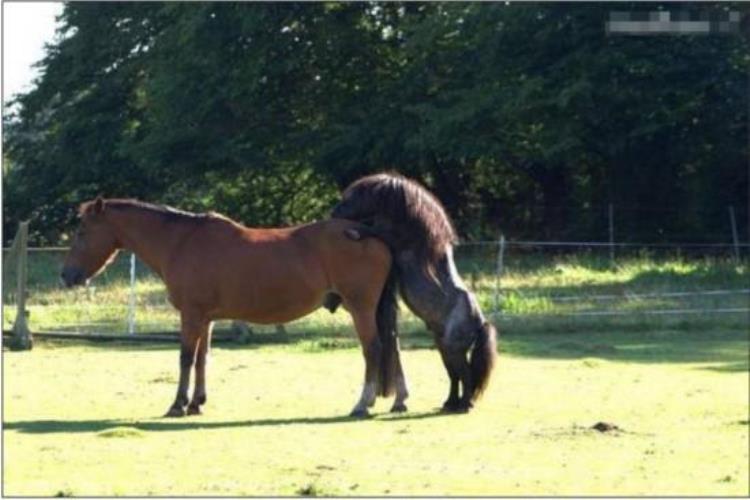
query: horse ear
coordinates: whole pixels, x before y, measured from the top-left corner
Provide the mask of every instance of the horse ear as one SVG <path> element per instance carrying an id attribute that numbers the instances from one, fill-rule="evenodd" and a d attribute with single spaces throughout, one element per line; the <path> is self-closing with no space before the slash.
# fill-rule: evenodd
<path id="1" fill-rule="evenodd" d="M 99 214 L 103 212 L 104 211 L 105 203 L 104 199 L 100 196 L 98 196 L 94 202 L 93 204 L 92 211 L 94 214 Z"/>

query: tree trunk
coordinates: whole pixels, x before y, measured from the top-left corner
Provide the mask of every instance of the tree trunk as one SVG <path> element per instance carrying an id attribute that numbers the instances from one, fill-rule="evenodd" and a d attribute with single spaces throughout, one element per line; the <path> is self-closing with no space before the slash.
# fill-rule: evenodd
<path id="1" fill-rule="evenodd" d="M 565 173 L 566 169 L 559 165 L 555 165 L 548 168 L 538 181 L 543 194 L 543 232 L 545 238 L 558 241 L 562 241 L 568 236 L 567 219 L 568 208 L 566 205 L 568 198 L 568 180 Z"/>

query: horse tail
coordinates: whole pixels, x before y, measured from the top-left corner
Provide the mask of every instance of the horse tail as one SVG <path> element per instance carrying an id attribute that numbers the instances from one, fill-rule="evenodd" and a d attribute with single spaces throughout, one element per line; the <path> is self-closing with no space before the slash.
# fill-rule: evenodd
<path id="1" fill-rule="evenodd" d="M 490 322 L 485 321 L 480 328 L 470 356 L 470 367 L 473 384 L 474 382 L 471 398 L 472 402 L 476 401 L 487 387 L 491 373 L 494 367 L 497 355 L 496 350 L 497 334 L 494 326 Z"/>
<path id="2" fill-rule="evenodd" d="M 397 319 L 398 313 L 397 290 L 397 273 L 394 265 L 390 270 L 379 301 L 376 312 L 376 321 L 379 339 L 381 343 L 381 351 L 378 384 L 378 394 L 386 398 L 395 392 L 396 365 L 399 347 L 398 344 Z"/>

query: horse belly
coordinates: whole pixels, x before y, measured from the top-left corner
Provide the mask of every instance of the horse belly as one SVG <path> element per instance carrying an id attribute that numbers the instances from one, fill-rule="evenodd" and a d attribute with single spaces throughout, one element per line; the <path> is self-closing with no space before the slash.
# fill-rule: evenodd
<path id="1" fill-rule="evenodd" d="M 281 292 L 258 300 L 235 304 L 231 307 L 219 313 L 224 319 L 237 319 L 259 324 L 275 324 L 289 322 L 305 316 L 320 307 L 325 293 L 311 294 L 304 294 Z"/>
<path id="2" fill-rule="evenodd" d="M 324 281 L 315 278 L 314 268 L 308 273 L 303 272 L 306 266 L 296 266 L 292 264 L 284 268 L 271 266 L 258 269 L 255 273 L 238 274 L 221 287 L 215 315 L 220 316 L 224 319 L 236 319 L 261 324 L 282 323 L 298 319 L 312 312 L 320 306 L 327 290 Z"/>

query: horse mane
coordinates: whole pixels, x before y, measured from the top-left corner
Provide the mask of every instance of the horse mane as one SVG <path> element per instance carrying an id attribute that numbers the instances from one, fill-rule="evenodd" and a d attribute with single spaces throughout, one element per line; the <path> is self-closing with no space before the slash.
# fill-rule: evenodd
<path id="1" fill-rule="evenodd" d="M 169 221 L 192 221 L 197 222 L 212 219 L 220 219 L 235 223 L 231 219 L 221 214 L 215 212 L 199 213 L 195 213 L 171 207 L 172 206 L 154 204 L 141 201 L 134 199 L 105 199 L 104 202 L 107 209 L 133 210 L 134 209 L 156 214 Z M 96 200 L 83 202 L 79 208 L 79 214 L 82 215 L 90 211 Z"/>
<path id="2" fill-rule="evenodd" d="M 347 214 L 366 214 L 365 216 L 379 216 L 388 220 L 400 249 L 412 249 L 416 254 L 434 264 L 444 253 L 447 246 L 457 243 L 458 239 L 453 225 L 444 207 L 434 195 L 418 182 L 396 173 L 383 172 L 364 177 L 354 182 L 345 189 L 342 200 L 333 211 L 333 215 L 348 218 Z"/>

